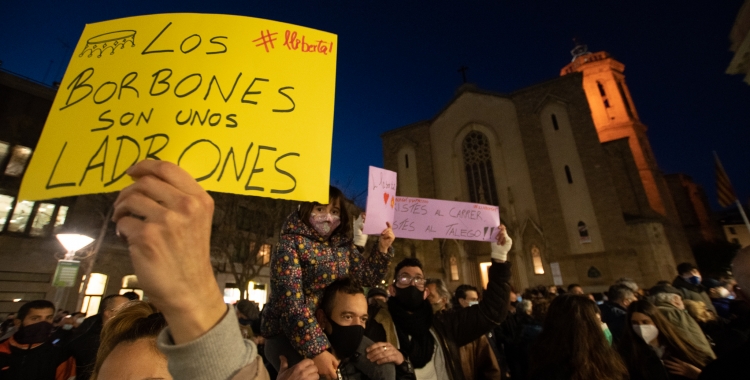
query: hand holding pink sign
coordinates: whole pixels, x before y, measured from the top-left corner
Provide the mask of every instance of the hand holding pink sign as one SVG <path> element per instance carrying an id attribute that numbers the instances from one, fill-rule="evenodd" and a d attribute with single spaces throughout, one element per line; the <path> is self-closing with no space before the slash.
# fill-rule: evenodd
<path id="1" fill-rule="evenodd" d="M 364 224 L 364 228 L 363 232 L 366 234 L 381 234 L 387 227 L 386 222 L 393 223 L 396 201 L 395 197 L 397 185 L 397 173 L 387 170 L 370 166 L 369 169 L 368 192 L 367 202 L 366 206 L 367 214 Z"/>

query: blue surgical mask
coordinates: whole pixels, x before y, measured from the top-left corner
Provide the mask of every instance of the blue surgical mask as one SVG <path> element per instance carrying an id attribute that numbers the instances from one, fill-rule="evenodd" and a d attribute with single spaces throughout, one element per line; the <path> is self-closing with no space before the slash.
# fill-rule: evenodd
<path id="1" fill-rule="evenodd" d="M 523 300 L 522 296 L 518 295 L 516 299 L 518 303 L 519 302 L 522 302 Z"/>
<path id="2" fill-rule="evenodd" d="M 697 276 L 692 276 L 687 279 L 687 281 L 690 283 L 694 285 L 700 285 L 701 281 L 701 277 Z"/>

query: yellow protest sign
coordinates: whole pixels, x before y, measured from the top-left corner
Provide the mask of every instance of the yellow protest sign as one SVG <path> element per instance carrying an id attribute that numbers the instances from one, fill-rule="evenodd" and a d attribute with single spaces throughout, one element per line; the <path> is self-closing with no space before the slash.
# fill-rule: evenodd
<path id="1" fill-rule="evenodd" d="M 71 59 L 21 187 L 19 199 L 36 200 L 120 190 L 132 182 L 125 172 L 129 166 L 143 159 L 158 159 L 176 163 L 188 171 L 207 190 L 240 194 L 308 201 L 328 201 L 337 44 L 336 35 L 304 27 L 267 20 L 240 16 L 196 14 L 162 14 L 125 18 L 87 25 Z"/>

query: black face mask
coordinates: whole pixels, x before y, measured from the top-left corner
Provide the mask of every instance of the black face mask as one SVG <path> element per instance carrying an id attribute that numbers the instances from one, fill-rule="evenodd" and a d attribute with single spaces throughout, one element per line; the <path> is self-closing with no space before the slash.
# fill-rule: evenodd
<path id="1" fill-rule="evenodd" d="M 410 286 L 406 288 L 395 287 L 395 297 L 402 306 L 408 311 L 414 311 L 418 310 L 424 301 L 424 291 L 418 289 L 414 286 Z"/>
<path id="2" fill-rule="evenodd" d="M 342 326 L 336 323 L 329 318 L 328 321 L 332 327 L 332 331 L 331 334 L 327 334 L 328 339 L 338 359 L 342 360 L 351 356 L 355 353 L 363 338 L 364 334 L 364 328 L 360 325 Z"/>
<path id="3" fill-rule="evenodd" d="M 43 343 L 49 338 L 54 326 L 48 322 L 39 322 L 26 326 L 22 326 L 14 335 L 14 339 L 21 344 L 32 344 Z"/>

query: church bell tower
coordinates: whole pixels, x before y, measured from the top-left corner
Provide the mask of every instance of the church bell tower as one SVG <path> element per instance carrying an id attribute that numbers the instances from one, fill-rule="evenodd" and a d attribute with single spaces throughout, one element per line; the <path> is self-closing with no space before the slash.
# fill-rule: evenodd
<path id="1" fill-rule="evenodd" d="M 561 70 L 561 76 L 577 72 L 583 73 L 583 87 L 589 104 L 593 120 L 601 143 L 627 137 L 650 205 L 653 210 L 665 216 L 671 216 L 667 209 L 671 203 L 664 180 L 658 168 L 646 133 L 647 128 L 640 120 L 623 75 L 624 65 L 613 58 L 606 52 L 589 53 L 585 45 L 578 44 L 571 52 L 573 60 Z"/>

